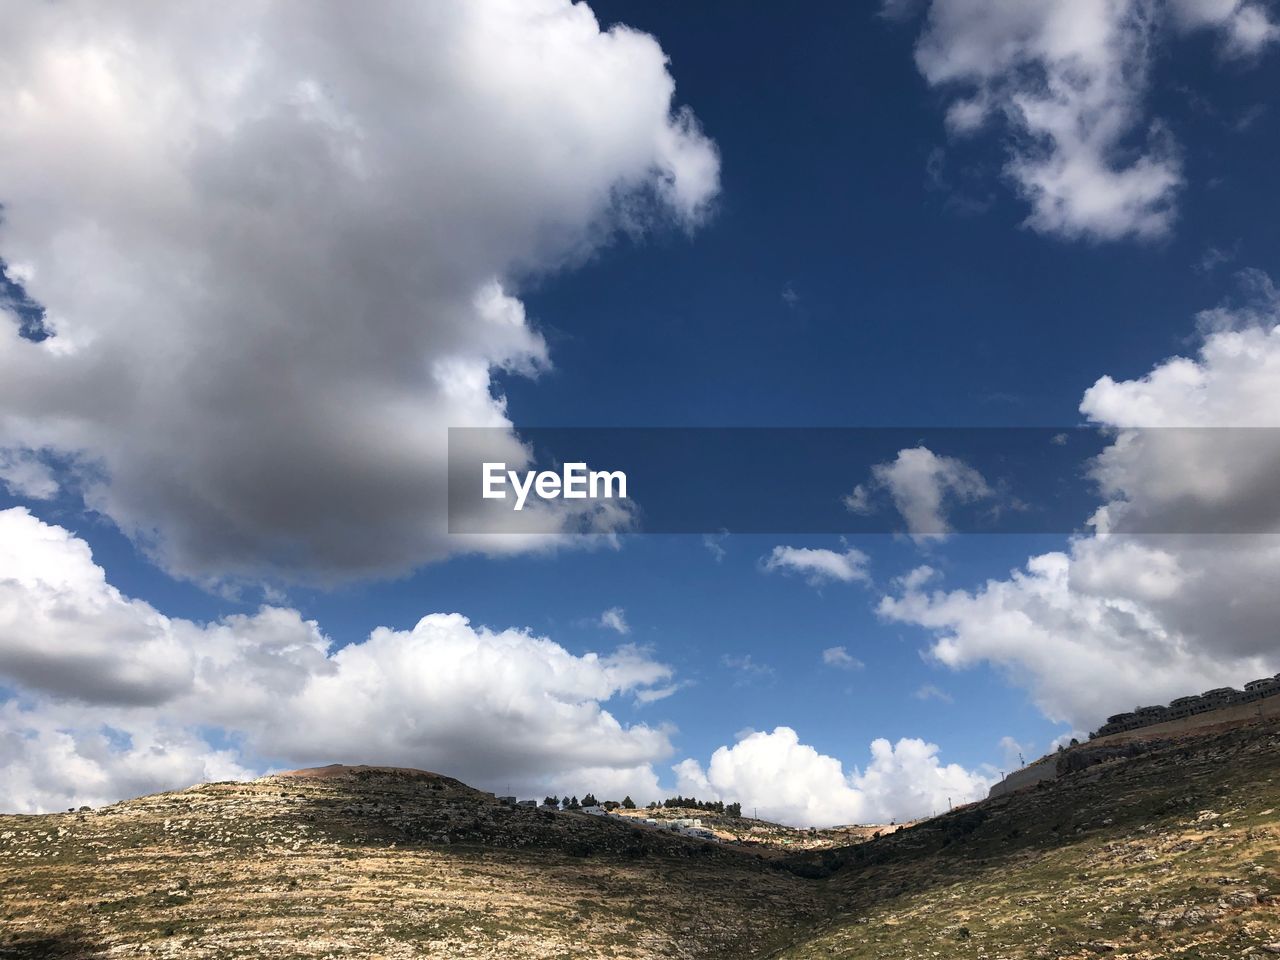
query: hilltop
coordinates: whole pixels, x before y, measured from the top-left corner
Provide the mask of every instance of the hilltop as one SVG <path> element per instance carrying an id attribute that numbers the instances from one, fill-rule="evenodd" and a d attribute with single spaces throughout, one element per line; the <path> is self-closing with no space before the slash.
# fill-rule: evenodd
<path id="1" fill-rule="evenodd" d="M 408 769 L 334 766 L 239 782 L 213 783 L 69 814 L 0 817 L 0 877 L 4 891 L 0 958 L 178 956 L 189 958 L 461 956 L 503 958 L 703 956 L 747 956 L 763 945 L 785 943 L 792 924 L 818 910 L 804 881 L 735 849 L 600 817 L 510 807 L 448 776 Z"/>
<path id="2" fill-rule="evenodd" d="M 1280 719 L 1262 718 L 1249 724 L 1126 745 L 1089 745 L 1069 751 L 1063 776 L 856 843 L 768 856 L 750 847 L 697 840 L 611 818 L 513 808 L 450 777 L 403 768 L 323 767 L 244 783 L 209 784 L 74 813 L 0 818 L 0 879 L 4 892 L 0 957 L 235 957 L 720 958 L 724 960 L 884 960 L 1117 957 L 1196 960 L 1280 954 Z"/>

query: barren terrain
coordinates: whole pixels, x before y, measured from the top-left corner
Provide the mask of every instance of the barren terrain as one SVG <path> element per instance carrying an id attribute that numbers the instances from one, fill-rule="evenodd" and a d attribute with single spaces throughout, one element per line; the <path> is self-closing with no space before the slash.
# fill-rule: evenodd
<path id="1" fill-rule="evenodd" d="M 631 958 L 988 958 L 1234 958 L 1280 954 L 1280 721 L 1264 718 L 1239 727 L 1170 740 L 1147 739 L 1132 756 L 1085 745 L 1072 755 L 1072 771 L 1058 781 L 974 805 L 862 842 L 765 857 L 758 849 L 689 839 L 611 818 L 513 809 L 448 777 L 407 769 L 329 768 L 241 783 L 216 783 L 67 814 L 0 817 L 0 958 L 136 957 Z"/>

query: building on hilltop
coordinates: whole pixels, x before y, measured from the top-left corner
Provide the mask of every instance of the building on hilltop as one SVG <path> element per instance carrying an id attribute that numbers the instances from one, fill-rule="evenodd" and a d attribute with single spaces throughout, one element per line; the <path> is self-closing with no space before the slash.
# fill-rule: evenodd
<path id="1" fill-rule="evenodd" d="M 1273 677 L 1257 679 L 1245 684 L 1243 691 L 1228 687 L 1217 688 L 1195 695 L 1176 698 L 1167 706 L 1152 706 L 1140 707 L 1133 711 L 1110 716 L 1103 725 L 1089 735 L 1090 739 L 1121 733 L 1168 721 L 1185 719 L 1191 716 L 1235 705 L 1254 702 L 1264 698 L 1280 694 L 1280 673 Z"/>
<path id="2" fill-rule="evenodd" d="M 1255 680 L 1245 684 L 1245 693 L 1243 699 L 1248 703 L 1280 692 L 1280 673 L 1277 676 Z"/>
<path id="3" fill-rule="evenodd" d="M 1201 695 L 1201 699 L 1207 704 L 1216 706 L 1229 704 L 1239 697 L 1241 692 L 1233 688 L 1227 687 L 1222 688 L 1216 688 L 1206 692 Z"/>

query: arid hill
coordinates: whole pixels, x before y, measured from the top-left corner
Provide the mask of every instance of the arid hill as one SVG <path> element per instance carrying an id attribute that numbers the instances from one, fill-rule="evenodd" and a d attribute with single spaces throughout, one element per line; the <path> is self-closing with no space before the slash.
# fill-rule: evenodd
<path id="1" fill-rule="evenodd" d="M 1280 956 L 1280 722 L 1269 719 L 1185 738 L 1146 741 L 1130 748 L 1084 746 L 1067 753 L 1070 773 L 1053 782 L 964 808 L 860 846 L 819 852 L 790 860 L 792 868 L 825 880 L 826 892 L 838 905 L 831 916 L 778 957 L 798 958 L 1084 958 L 1110 955 L 1151 960 Z"/>
<path id="2" fill-rule="evenodd" d="M 1149 960 L 1280 956 L 1280 721 L 1264 718 L 1256 723 L 1118 750 L 1081 747 L 1059 780 L 958 810 L 861 843 L 767 859 L 742 848 L 689 839 L 611 819 L 509 808 L 451 778 L 419 771 L 383 768 L 323 768 L 244 783 L 210 784 L 77 813 L 0 818 L 0 958 L 111 957 L 654 958 L 881 960 L 1128 957 Z"/>
<path id="3" fill-rule="evenodd" d="M 603 818 L 508 807 L 454 779 L 424 771 L 371 767 L 328 767 L 242 782 L 208 784 L 77 813 L 0 818 L 0 957 L 406 957 L 541 958 L 693 956 L 743 956 L 789 941 L 794 922 L 818 914 L 808 882 L 738 850 Z"/>

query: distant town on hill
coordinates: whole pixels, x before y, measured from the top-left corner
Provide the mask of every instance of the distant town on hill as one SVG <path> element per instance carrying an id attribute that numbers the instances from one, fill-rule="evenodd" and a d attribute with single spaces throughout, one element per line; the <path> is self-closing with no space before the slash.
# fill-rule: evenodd
<path id="1" fill-rule="evenodd" d="M 1212 689 L 1197 695 L 1186 696 L 1174 700 L 1166 706 L 1150 706 L 1140 707 L 1131 712 L 1117 714 L 1109 717 L 1107 722 L 1089 735 L 1091 739 L 1129 731 L 1151 725 L 1180 719 L 1234 705 L 1254 702 L 1280 693 L 1280 672 L 1272 677 L 1257 679 L 1245 684 L 1243 691 L 1228 687 Z"/>

